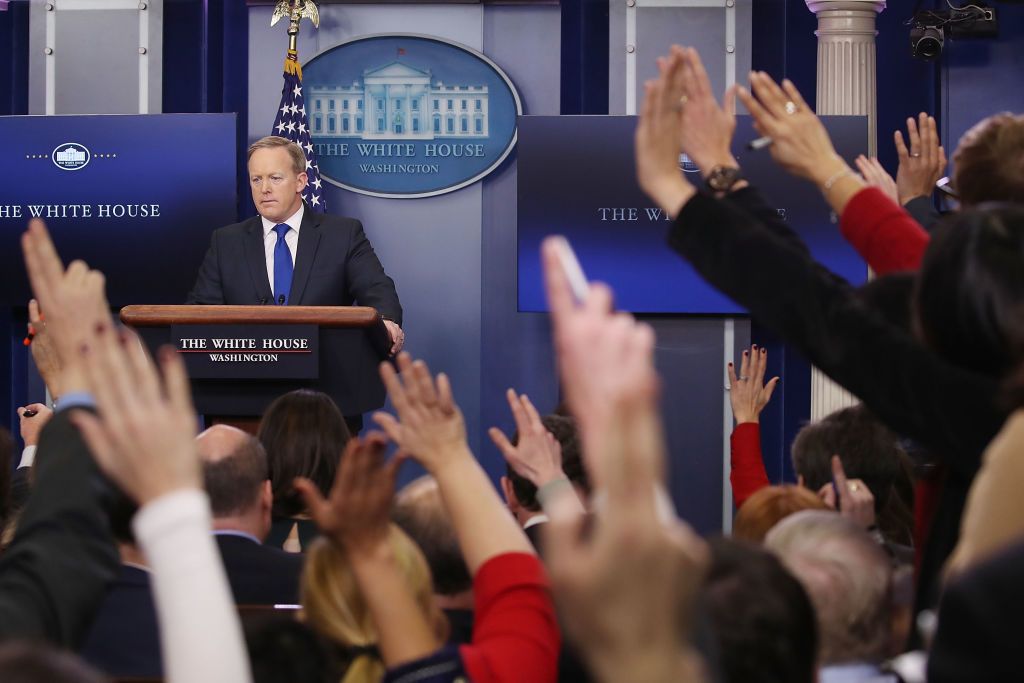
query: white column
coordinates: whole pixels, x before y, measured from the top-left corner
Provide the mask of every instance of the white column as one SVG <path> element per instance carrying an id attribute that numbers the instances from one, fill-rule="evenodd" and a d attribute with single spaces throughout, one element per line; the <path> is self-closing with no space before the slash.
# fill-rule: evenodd
<path id="1" fill-rule="evenodd" d="M 876 16 L 886 8 L 886 0 L 806 0 L 807 7 L 816 14 L 818 21 L 817 89 L 816 110 L 818 114 L 855 115 L 867 115 L 869 125 L 868 142 L 869 152 L 874 155 L 877 143 L 876 126 Z"/>
<path id="2" fill-rule="evenodd" d="M 806 0 L 807 7 L 816 14 L 818 21 L 817 87 L 816 112 L 821 115 L 868 115 L 868 154 L 875 155 L 877 147 L 876 116 L 876 16 L 886 8 L 886 0 Z M 857 400 L 848 392 L 832 382 L 818 369 L 812 367 L 811 388 L 811 420 L 815 421 L 839 409 L 855 404 Z"/>

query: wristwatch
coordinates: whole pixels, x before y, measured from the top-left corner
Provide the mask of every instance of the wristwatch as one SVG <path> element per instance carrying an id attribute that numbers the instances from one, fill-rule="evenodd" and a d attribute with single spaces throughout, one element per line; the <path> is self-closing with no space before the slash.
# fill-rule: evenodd
<path id="1" fill-rule="evenodd" d="M 711 191 L 717 193 L 724 193 L 729 191 L 738 182 L 743 179 L 741 168 L 730 166 L 719 165 L 714 167 L 708 175 L 705 181 L 706 187 Z"/>

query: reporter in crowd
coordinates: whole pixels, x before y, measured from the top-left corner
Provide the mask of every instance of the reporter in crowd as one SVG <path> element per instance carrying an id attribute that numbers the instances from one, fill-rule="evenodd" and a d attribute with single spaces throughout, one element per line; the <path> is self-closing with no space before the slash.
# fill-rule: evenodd
<path id="1" fill-rule="evenodd" d="M 819 683 L 830 683 L 855 680 L 877 683 L 896 683 L 896 677 L 881 672 L 881 665 L 887 656 L 893 619 L 892 598 L 892 570 L 888 557 L 865 530 L 851 520 L 829 512 L 803 511 L 788 517 L 773 528 L 765 539 L 766 547 L 775 552 L 806 589 L 816 612 L 820 630 Z"/>
<path id="2" fill-rule="evenodd" d="M 429 567 L 436 603 L 443 610 L 449 621 L 448 641 L 452 643 L 470 643 L 472 638 L 474 600 L 470 572 L 466 565 L 458 539 L 435 479 L 429 475 L 424 475 L 406 485 L 396 495 L 392 521 L 413 540 L 423 553 Z"/>
<path id="3" fill-rule="evenodd" d="M 955 542 L 964 496 L 978 466 L 981 453 L 1005 420 L 1006 412 L 996 401 L 1002 376 L 1015 361 L 1018 338 L 1011 305 L 1024 294 L 1024 225 L 1018 210 L 1005 207 L 961 213 L 936 236 L 918 277 L 914 307 L 920 341 L 883 320 L 854 297 L 850 286 L 815 263 L 797 237 L 768 212 L 743 210 L 732 198 L 722 201 L 698 192 L 678 170 L 677 153 L 683 148 L 702 168 L 729 149 L 728 117 L 714 100 L 695 51 L 675 48 L 671 57 L 661 61 L 661 78 L 646 85 L 647 94 L 636 137 L 638 179 L 642 187 L 675 220 L 668 241 L 705 277 L 796 348 L 834 380 L 858 396 L 887 426 L 933 450 L 949 467 L 920 568 L 919 606 L 933 601 L 934 579 Z M 758 100 L 740 91 L 761 132 L 773 136 L 772 154 L 786 167 L 817 182 L 840 210 L 864 186 L 833 153 L 822 126 L 790 83 L 781 89 L 765 75 L 751 74 Z M 708 147 L 709 130 L 718 127 L 719 153 Z M 688 102 L 678 106 L 685 91 Z"/>
<path id="4" fill-rule="evenodd" d="M 541 416 L 528 397 L 509 389 L 506 395 L 517 429 L 510 440 L 495 426 L 489 430 L 489 435 L 506 460 L 506 474 L 499 482 L 507 504 L 535 548 L 540 548 L 540 537 L 543 526 L 550 519 L 543 509 L 544 501 L 550 501 L 552 495 L 578 498 L 580 507 L 585 508 L 590 492 L 589 482 L 580 455 L 580 446 L 575 422 L 571 417 L 560 415 Z M 573 492 L 558 490 L 570 486 Z"/>
<path id="5" fill-rule="evenodd" d="M 312 482 L 300 479 L 296 484 L 321 532 L 346 553 L 358 587 L 373 619 L 381 658 L 388 671 L 385 681 L 413 677 L 446 682 L 465 675 L 473 681 L 555 680 L 559 638 L 545 573 L 527 538 L 501 503 L 466 442 L 464 422 L 444 373 L 433 379 L 425 363 L 401 354 L 397 360 L 401 378 L 389 364 L 381 364 L 381 374 L 398 417 L 378 412 L 373 418 L 402 452 L 415 458 L 437 481 L 474 581 L 475 617 L 472 643 L 438 649 L 443 640 L 401 571 L 387 531 L 398 459 L 383 463 L 383 440 L 376 435 L 351 465 L 344 456 L 335 484 L 326 501 Z M 363 510 L 362 516 L 354 516 L 351 510 Z"/>
<path id="6" fill-rule="evenodd" d="M 298 548 L 306 549 L 316 536 L 314 524 L 309 520 L 300 495 L 292 486 L 296 477 L 303 477 L 316 483 L 322 494 L 326 495 L 332 485 L 338 465 L 338 459 L 352 435 L 344 418 L 332 399 L 322 392 L 306 389 L 298 389 L 280 396 L 269 405 L 262 416 L 257 435 L 267 454 L 274 505 L 271 530 L 265 542 L 280 549 L 293 532 L 298 539 Z"/>

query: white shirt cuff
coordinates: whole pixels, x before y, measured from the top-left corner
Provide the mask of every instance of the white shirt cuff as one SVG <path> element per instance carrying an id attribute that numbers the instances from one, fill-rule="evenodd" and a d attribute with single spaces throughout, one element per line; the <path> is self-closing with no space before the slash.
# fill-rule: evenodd
<path id="1" fill-rule="evenodd" d="M 25 467 L 30 467 L 34 465 L 34 459 L 37 446 L 35 445 L 29 445 L 24 448 L 22 452 L 21 459 L 18 466 L 19 469 Z"/>

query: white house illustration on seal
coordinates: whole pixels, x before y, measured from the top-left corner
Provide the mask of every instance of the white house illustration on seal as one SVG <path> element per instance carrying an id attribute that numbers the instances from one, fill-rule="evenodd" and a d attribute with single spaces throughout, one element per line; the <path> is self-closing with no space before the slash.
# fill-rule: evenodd
<path id="1" fill-rule="evenodd" d="M 310 119 L 313 136 L 320 138 L 358 138 L 366 140 L 403 139 L 431 140 L 436 137 L 453 138 L 484 138 L 488 136 L 488 90 L 486 86 L 449 85 L 432 81 L 430 70 L 420 70 L 396 60 L 384 66 L 363 71 L 362 83 L 356 81 L 350 86 L 311 87 L 306 101 L 313 104 Z"/>

